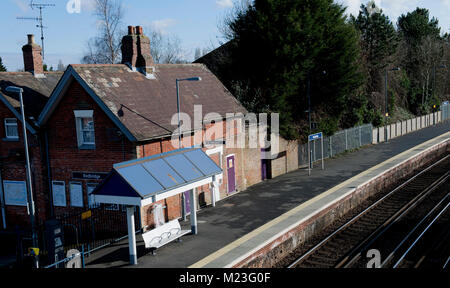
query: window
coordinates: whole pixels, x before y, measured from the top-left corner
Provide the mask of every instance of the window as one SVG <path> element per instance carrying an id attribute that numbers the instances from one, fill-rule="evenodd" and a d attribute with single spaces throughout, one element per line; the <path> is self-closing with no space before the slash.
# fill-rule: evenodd
<path id="1" fill-rule="evenodd" d="M 19 139 L 18 128 L 17 119 L 12 118 L 8 118 L 6 119 L 5 120 L 5 130 L 6 138 L 9 139 Z"/>
<path id="2" fill-rule="evenodd" d="M 93 114 L 93 110 L 83 110 L 81 111 L 75 111 L 76 127 L 77 131 L 78 147 L 81 148 L 91 149 L 95 147 L 95 134 Z"/>

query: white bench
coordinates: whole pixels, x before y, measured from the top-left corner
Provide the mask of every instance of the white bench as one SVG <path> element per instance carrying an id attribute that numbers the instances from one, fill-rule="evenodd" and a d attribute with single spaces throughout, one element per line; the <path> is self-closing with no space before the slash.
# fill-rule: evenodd
<path id="1" fill-rule="evenodd" d="M 149 249 L 153 247 L 152 253 L 155 254 L 155 250 L 177 239 L 180 241 L 180 237 L 189 233 L 191 233 L 191 230 L 182 230 L 178 220 L 173 220 L 169 222 L 152 230 L 146 232 L 142 234 L 145 244 L 145 248 Z"/>

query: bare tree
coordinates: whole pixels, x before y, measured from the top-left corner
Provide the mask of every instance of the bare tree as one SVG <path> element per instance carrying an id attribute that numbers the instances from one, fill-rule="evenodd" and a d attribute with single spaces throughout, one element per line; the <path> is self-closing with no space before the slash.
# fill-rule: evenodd
<path id="1" fill-rule="evenodd" d="M 123 31 L 121 30 L 122 22 L 124 15 L 124 9 L 122 3 L 117 0 L 95 0 L 95 9 L 93 14 L 97 17 L 99 25 L 99 36 L 90 39 L 87 44 L 87 48 L 88 50 L 82 60 L 83 63 L 101 64 L 114 64 L 120 62 L 121 44 L 121 36 L 123 35 Z"/>
<path id="2" fill-rule="evenodd" d="M 61 59 L 60 59 L 57 66 L 57 71 L 64 71 L 65 69 L 65 67 Z"/>
<path id="3" fill-rule="evenodd" d="M 165 35 L 159 31 L 153 29 L 151 27 L 147 28 L 147 29 L 150 40 L 151 46 L 151 52 L 153 60 L 158 64 L 167 64 L 186 63 L 185 57 L 180 38 L 174 35 Z"/>

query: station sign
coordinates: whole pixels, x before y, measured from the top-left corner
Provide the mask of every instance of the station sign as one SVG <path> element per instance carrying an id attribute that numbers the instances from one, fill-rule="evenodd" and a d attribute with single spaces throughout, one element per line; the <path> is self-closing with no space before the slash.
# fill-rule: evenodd
<path id="1" fill-rule="evenodd" d="M 317 133 L 309 136 L 309 141 L 316 141 L 314 140 L 322 139 L 323 137 L 323 133 L 321 132 L 319 133 Z"/>

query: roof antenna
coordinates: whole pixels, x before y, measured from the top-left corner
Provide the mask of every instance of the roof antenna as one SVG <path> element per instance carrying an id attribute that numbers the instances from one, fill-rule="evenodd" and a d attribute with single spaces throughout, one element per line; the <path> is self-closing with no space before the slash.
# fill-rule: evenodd
<path id="1" fill-rule="evenodd" d="M 49 4 L 33 3 L 34 0 L 31 0 L 30 4 L 29 5 L 34 11 L 34 7 L 35 8 L 39 9 L 39 17 L 17 17 L 17 19 L 22 20 L 33 20 L 38 22 L 38 25 L 35 26 L 41 29 L 41 33 L 42 51 L 43 60 L 45 59 L 44 40 L 44 33 L 43 29 L 48 28 L 48 27 L 43 26 L 43 15 L 42 10 L 48 7 L 53 7 L 57 5 L 53 4 Z"/>

